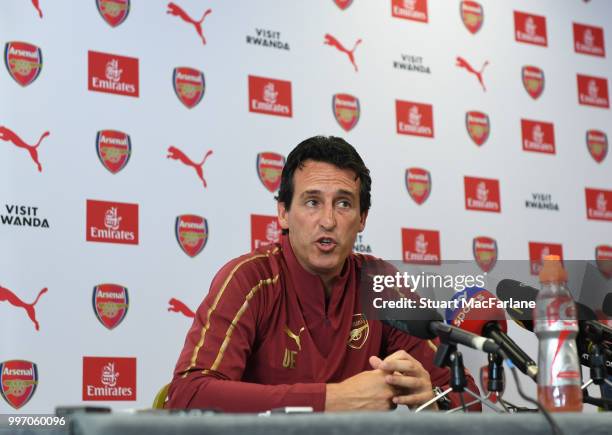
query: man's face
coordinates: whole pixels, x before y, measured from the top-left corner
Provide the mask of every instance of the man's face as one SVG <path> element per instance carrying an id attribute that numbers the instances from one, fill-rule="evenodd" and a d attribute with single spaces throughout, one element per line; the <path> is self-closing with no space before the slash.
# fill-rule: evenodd
<path id="1" fill-rule="evenodd" d="M 282 229 L 289 229 L 289 239 L 294 252 L 300 264 L 309 272 L 318 275 L 327 282 L 340 273 L 347 257 L 352 251 L 356 235 L 364 229 L 368 212 L 360 213 L 359 196 L 360 182 L 352 170 L 340 169 L 329 163 L 307 160 L 302 168 L 296 170 L 293 176 L 294 192 L 289 212 L 283 203 L 278 202 L 278 216 Z"/>

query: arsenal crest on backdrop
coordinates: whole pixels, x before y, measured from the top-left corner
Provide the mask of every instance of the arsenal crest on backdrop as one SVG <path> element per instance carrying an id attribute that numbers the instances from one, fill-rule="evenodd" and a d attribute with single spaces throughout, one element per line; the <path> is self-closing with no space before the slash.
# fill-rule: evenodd
<path id="1" fill-rule="evenodd" d="M 460 12 L 462 20 L 466 28 L 473 34 L 477 33 L 482 26 L 484 19 L 484 12 L 482 6 L 478 2 L 474 1 L 460 1 Z"/>
<path id="2" fill-rule="evenodd" d="M 29 85 L 37 79 L 42 69 L 43 62 L 41 49 L 36 46 L 25 42 L 12 41 L 6 43 L 4 56 L 5 64 L 10 75 L 17 83 L 24 87 Z"/>
<path id="3" fill-rule="evenodd" d="M 521 71 L 522 75 L 522 82 L 525 89 L 530 96 L 534 99 L 538 99 L 541 95 L 544 89 L 545 80 L 544 76 L 544 72 L 539 68 L 534 66 L 523 66 Z"/>
<path id="4" fill-rule="evenodd" d="M 193 258 L 201 252 L 207 243 L 209 231 L 208 230 L 208 224 L 206 219 L 197 215 L 180 215 L 176 217 L 175 228 L 175 233 L 177 241 L 182 250 L 189 256 Z"/>
<path id="5" fill-rule="evenodd" d="M 431 191 L 431 177 L 429 171 L 421 168 L 407 168 L 405 174 L 405 181 L 408 192 L 411 198 L 419 205 L 423 204 L 429 196 Z"/>
<path id="6" fill-rule="evenodd" d="M 173 72 L 173 87 L 177 97 L 189 110 L 199 104 L 203 97 L 205 92 L 205 80 L 203 72 L 193 68 L 185 67 L 176 67 Z"/>
<path id="7" fill-rule="evenodd" d="M 100 130 L 96 136 L 96 151 L 102 165 L 113 174 L 115 174 L 122 170 L 127 164 L 131 155 L 131 140 L 129 135 L 120 131 L 110 130 Z"/>
<path id="8" fill-rule="evenodd" d="M 92 301 L 94 313 L 102 325 L 111 330 L 120 324 L 127 314 L 129 305 L 128 288 L 115 284 L 99 284 L 93 288 L 93 292 Z"/>
<path id="9" fill-rule="evenodd" d="M 601 163 L 605 158 L 607 154 L 608 150 L 608 142 L 606 133 L 602 131 L 594 130 L 588 130 L 586 133 L 586 141 L 589 152 L 592 157 L 597 163 Z"/>
<path id="10" fill-rule="evenodd" d="M 473 238 L 473 254 L 476 262 L 483 272 L 488 272 L 493 269 L 497 261 L 498 253 L 497 243 L 495 239 L 489 237 L 481 236 Z"/>
<path id="11" fill-rule="evenodd" d="M 360 114 L 360 104 L 358 98 L 348 94 L 335 94 L 332 99 L 333 112 L 336 120 L 341 127 L 347 132 L 353 129 L 359 120 Z"/>
<path id="12" fill-rule="evenodd" d="M 487 141 L 490 131 L 490 123 L 488 115 L 482 112 L 476 111 L 470 111 L 466 113 L 465 123 L 467 131 L 470 137 L 476 145 L 481 146 Z"/>
<path id="13" fill-rule="evenodd" d="M 6 402 L 15 409 L 19 409 L 25 405 L 32 397 L 37 389 L 38 379 L 37 364 L 23 360 L 11 360 L 0 363 L 0 393 Z"/>
<path id="14" fill-rule="evenodd" d="M 116 27 L 123 23 L 127 19 L 130 9 L 130 0 L 96 0 L 96 6 L 102 18 L 112 27 Z"/>
<path id="15" fill-rule="evenodd" d="M 285 163 L 285 157 L 280 154 L 272 152 L 262 152 L 257 155 L 256 164 L 257 173 L 260 180 L 266 189 L 273 193 L 277 191 L 280 187 L 282 170 Z"/>

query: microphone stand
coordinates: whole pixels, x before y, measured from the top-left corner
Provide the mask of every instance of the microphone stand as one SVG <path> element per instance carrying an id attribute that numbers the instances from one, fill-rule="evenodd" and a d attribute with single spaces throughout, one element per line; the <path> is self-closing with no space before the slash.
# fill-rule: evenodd
<path id="1" fill-rule="evenodd" d="M 439 336 L 441 343 L 437 350 L 434 361 L 434 364 L 439 367 L 448 367 L 451 374 L 449 388 L 428 401 L 416 409 L 415 412 L 419 412 L 450 393 L 451 392 L 459 392 L 462 400 L 462 406 L 446 412 L 451 413 L 461 409 L 467 413 L 467 407 L 479 402 L 487 406 L 498 413 L 504 412 L 486 397 L 481 397 L 467 388 L 466 387 L 467 383 L 462 355 L 457 349 L 457 344 L 442 334 Z M 466 392 L 476 400 L 466 405 L 463 400 L 463 393 Z"/>
<path id="2" fill-rule="evenodd" d="M 489 363 L 488 368 L 489 376 L 487 384 L 487 389 L 489 392 L 486 397 L 488 398 L 493 393 L 506 413 L 529 412 L 538 411 L 532 409 L 520 407 L 509 402 L 502 398 L 503 393 L 505 389 L 504 386 L 505 380 L 503 363 L 505 358 L 498 354 L 488 354 L 488 361 Z"/>
<path id="3" fill-rule="evenodd" d="M 488 354 L 488 374 L 487 389 L 489 392 L 487 398 L 489 394 L 494 394 L 497 399 L 506 412 L 510 413 L 510 411 L 502 397 L 504 390 L 504 379 L 503 358 L 497 354 Z"/>
<path id="4" fill-rule="evenodd" d="M 604 355 L 602 350 L 600 337 L 589 335 L 589 338 L 592 339 L 592 345 L 590 346 L 589 353 L 590 373 L 591 379 L 584 384 L 581 388 L 583 391 L 583 402 L 585 403 L 594 405 L 602 408 L 606 411 L 610 411 L 612 408 L 612 400 L 605 399 L 604 387 L 604 383 L 611 385 L 612 383 L 606 379 L 606 371 Z M 601 396 L 600 400 L 589 395 L 588 387 L 592 384 L 599 385 Z"/>

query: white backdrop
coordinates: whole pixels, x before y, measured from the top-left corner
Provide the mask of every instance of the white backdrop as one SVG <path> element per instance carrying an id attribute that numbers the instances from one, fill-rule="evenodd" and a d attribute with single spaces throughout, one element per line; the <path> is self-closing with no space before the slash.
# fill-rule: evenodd
<path id="1" fill-rule="evenodd" d="M 612 47 L 612 6 L 606 0 L 552 0 L 478 1 L 485 13 L 481 29 L 473 35 L 461 21 L 459 0 L 407 1 L 417 9 L 427 4 L 427 22 L 392 17 L 392 0 L 354 0 L 344 11 L 331 0 L 295 1 L 263 0 L 252 1 L 178 0 L 174 3 L 197 20 L 210 8 L 203 24 L 204 45 L 194 26 L 167 12 L 169 2 L 132 0 L 126 20 L 112 28 L 99 13 L 95 1 L 39 0 L 42 19 L 29 0 L 4 0 L 0 6 L 0 45 L 19 40 L 39 47 L 43 56 L 39 76 L 25 87 L 11 77 L 7 63 L 0 74 L 0 124 L 31 145 L 49 131 L 37 150 L 42 172 L 5 129 L 0 144 L 0 214 L 5 216 L 0 225 L 0 287 L 7 290 L 0 297 L 0 362 L 25 359 L 38 365 L 37 390 L 20 412 L 50 412 L 56 404 L 98 403 L 118 409 L 150 406 L 157 389 L 168 382 L 191 320 L 166 308 L 173 297 L 195 310 L 207 292 L 210 280 L 223 263 L 251 249 L 251 215 L 275 215 L 275 200 L 256 174 L 257 153 L 274 152 L 285 156 L 299 141 L 316 134 L 342 135 L 358 149 L 373 174 L 373 205 L 360 243 L 384 259 L 402 259 L 401 228 L 439 230 L 441 260 L 472 259 L 472 238 L 482 235 L 496 239 L 499 259 L 529 259 L 529 241 L 562 244 L 564 258 L 592 260 L 596 245 L 612 245 L 611 222 L 587 219 L 585 187 L 603 190 L 603 214 L 612 212 L 612 176 L 610 156 L 599 163 L 587 152 L 586 130 L 595 129 L 610 134 L 610 109 L 578 104 L 577 73 L 607 79 L 598 96 L 607 94 L 612 71 L 611 58 L 577 53 L 574 48 L 573 22 L 603 28 L 605 49 Z M 136 401 L 83 402 L 83 357 L 136 357 Z M 138 204 L 138 244 L 87 242 L 86 200 Z M 88 54 L 92 50 L 120 60 L 107 74 L 131 74 L 118 55 L 138 59 L 138 98 L 88 90 Z M 249 111 L 249 75 L 290 82 L 292 116 L 273 116 Z M 111 282 L 129 289 L 129 306 L 124 320 L 111 330 L 102 325 L 92 307 L 93 286 Z M 396 100 L 430 104 L 433 108 L 434 138 L 397 134 Z M 101 130 L 116 130 L 130 134 L 131 156 L 124 168 L 114 174 L 104 167 L 96 152 L 96 133 Z M 464 176 L 499 180 L 501 213 L 465 210 Z M 175 235 L 176 217 L 187 214 L 206 217 L 208 234 L 205 246 L 192 258 L 182 250 Z M 555 155 L 522 151 L 521 119 L 544 121 L 554 124 Z M 173 69 L 186 66 L 203 72 L 205 85 L 201 101 L 190 109 L 180 102 L 173 88 Z M 546 17 L 547 47 L 515 41 L 514 10 Z M 332 97 L 341 92 L 359 98 L 360 117 L 353 129 L 346 133 L 333 116 Z M 409 197 L 404 178 L 407 167 L 428 169 L 432 179 L 430 196 L 420 206 Z M 479 147 L 470 139 L 465 124 L 466 111 L 486 112 L 490 121 L 489 139 Z M 529 64 L 544 70 L 545 90 L 537 100 L 528 95 L 521 81 L 521 68 Z M 36 217 L 47 220 L 49 229 L 8 224 L 12 205 L 36 207 Z M 166 156 L 172 145 L 198 164 L 211 149 L 203 167 L 204 186 L 194 169 Z M 49 288 L 35 306 L 38 332 L 24 310 L 4 299 L 14 296 L 30 304 L 42 288 Z M 560 211 L 525 208 L 534 193 L 550 194 Z M 362 40 L 353 53 L 357 72 L 346 54 L 323 42 L 328 33 L 350 50 L 358 39 Z M 125 382 L 129 369 L 119 363 L 107 372 L 106 385 Z M 535 356 L 535 339 L 512 324 L 510 332 Z M 482 76 L 486 92 L 473 74 L 455 64 L 460 56 L 477 70 L 488 61 Z M 476 371 L 483 361 L 467 350 L 469 367 Z M 410 63 L 410 58 L 420 71 L 394 68 L 394 62 Z M 268 47 L 251 43 L 261 34 L 268 35 Z M 0 399 L 0 412 L 16 412 L 6 401 Z M 277 83 L 271 94 L 278 91 L 277 102 L 288 97 Z M 197 251 L 203 231 L 190 234 Z M 119 208 L 119 227 L 129 223 Z M 122 3 L 100 1 L 107 9 Z"/>

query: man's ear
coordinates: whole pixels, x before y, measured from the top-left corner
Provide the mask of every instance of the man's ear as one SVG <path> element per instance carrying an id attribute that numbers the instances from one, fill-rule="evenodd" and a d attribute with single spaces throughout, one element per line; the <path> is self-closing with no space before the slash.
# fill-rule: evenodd
<path id="1" fill-rule="evenodd" d="M 277 213 L 278 219 L 282 229 L 287 229 L 289 228 L 288 217 L 288 211 L 285 206 L 284 202 L 277 201 Z"/>
<path id="2" fill-rule="evenodd" d="M 367 218 L 368 214 L 368 211 L 364 211 L 366 212 L 361 213 L 360 218 L 360 223 L 359 232 L 362 232 L 365 228 Z"/>

